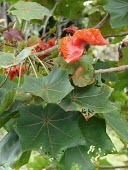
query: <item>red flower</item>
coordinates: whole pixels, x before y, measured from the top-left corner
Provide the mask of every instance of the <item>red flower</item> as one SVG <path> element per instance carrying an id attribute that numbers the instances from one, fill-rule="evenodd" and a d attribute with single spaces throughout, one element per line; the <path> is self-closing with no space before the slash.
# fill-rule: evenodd
<path id="1" fill-rule="evenodd" d="M 79 60 L 79 59 L 82 55 L 84 50 L 83 43 L 82 41 L 72 36 L 68 36 L 61 39 L 61 41 L 60 50 L 59 50 L 62 55 L 64 55 L 64 59 L 67 63 L 74 62 L 78 60 Z"/>
<path id="2" fill-rule="evenodd" d="M 104 39 L 101 34 L 99 29 L 89 28 L 90 29 L 77 30 L 74 34 L 73 36 L 81 40 L 83 40 L 89 44 L 92 45 L 105 45 L 109 43 L 109 42 Z"/>
<path id="3" fill-rule="evenodd" d="M 82 56 L 84 49 L 84 48 L 87 43 L 91 45 L 104 45 L 108 44 L 108 40 L 107 42 L 102 36 L 100 32 L 100 30 L 92 28 L 88 29 L 78 30 L 76 30 L 73 36 L 69 36 L 62 38 L 60 46 L 60 50 L 59 50 L 62 55 L 64 56 L 64 60 L 68 63 L 77 61 Z"/>
<path id="4" fill-rule="evenodd" d="M 11 68 L 11 71 L 10 68 L 8 68 L 4 69 L 4 74 L 8 74 L 9 70 L 10 72 L 8 76 L 8 78 L 11 80 L 13 80 L 15 76 L 19 76 L 20 67 L 19 66 L 15 66 Z M 25 70 L 24 65 L 23 67 L 22 65 L 21 76 L 23 76 L 25 72 Z"/>
<path id="5" fill-rule="evenodd" d="M 78 30 L 76 28 L 69 26 L 71 27 L 65 28 L 62 30 L 67 32 L 71 33 L 74 33 Z"/>
<path id="6" fill-rule="evenodd" d="M 34 49 L 37 51 L 43 51 L 54 46 L 55 46 L 55 44 L 56 38 L 51 38 L 53 39 L 49 40 L 45 43 L 42 43 L 44 42 L 40 39 L 38 40 L 38 44 L 36 48 Z M 41 60 L 42 60 L 51 54 L 45 54 L 47 55 L 43 55 L 39 57 Z"/>

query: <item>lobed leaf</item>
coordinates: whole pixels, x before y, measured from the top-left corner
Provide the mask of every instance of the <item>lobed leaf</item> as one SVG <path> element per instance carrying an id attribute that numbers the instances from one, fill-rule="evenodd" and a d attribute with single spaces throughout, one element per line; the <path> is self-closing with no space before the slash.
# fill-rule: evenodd
<path id="1" fill-rule="evenodd" d="M 9 53 L 0 52 L 0 68 L 6 68 L 11 66 L 11 64 L 12 66 L 15 61 L 15 56 L 13 54 Z"/>
<path id="2" fill-rule="evenodd" d="M 42 6 L 39 4 L 35 2 L 27 2 L 23 1 L 19 1 L 12 6 L 13 8 L 10 10 L 11 14 L 16 16 L 21 19 L 28 20 L 28 21 L 34 19 L 38 19 L 42 20 L 43 19 L 45 15 L 50 16 L 51 14 L 49 10 L 43 6 Z"/>
<path id="3" fill-rule="evenodd" d="M 12 90 L 8 92 L 6 89 L 2 88 L 0 88 L 0 116 L 7 108 L 8 110 L 9 106 L 10 108 L 14 100 L 15 95 L 15 91 L 13 88 Z"/>
<path id="4" fill-rule="evenodd" d="M 0 116 L 0 128 L 4 126 L 12 117 L 18 114 L 18 108 L 22 107 L 23 105 L 20 101 L 16 100 L 15 100 L 13 104 L 7 111 L 3 112 Z"/>
<path id="5" fill-rule="evenodd" d="M 24 83 L 21 88 L 21 91 L 25 92 L 29 92 L 44 99 L 46 102 L 51 103 L 56 103 L 63 99 L 64 97 L 72 91 L 73 87 L 70 83 L 69 80 L 67 73 L 65 70 L 61 70 L 59 69 L 55 66 L 48 76 L 41 78 L 34 78 L 29 76 L 25 76 L 24 79 Z"/>
<path id="6" fill-rule="evenodd" d="M 0 166 L 13 164 L 17 159 L 21 156 L 22 152 L 18 136 L 13 130 L 11 131 L 4 137 L 0 143 Z"/>
<path id="7" fill-rule="evenodd" d="M 128 122 L 127 124 L 126 120 L 123 115 L 122 115 L 117 111 L 114 111 L 110 112 L 103 114 L 104 117 L 107 122 L 115 131 L 124 143 L 124 145 L 125 143 L 127 148 L 128 140 Z"/>
<path id="8" fill-rule="evenodd" d="M 82 16 L 82 12 L 84 9 L 85 8 L 84 5 L 85 0 L 77 1 L 76 0 L 74 4 L 74 0 L 67 0 L 69 1 L 65 0 L 62 0 L 62 2 L 61 0 L 57 6 L 56 10 L 55 11 L 55 15 L 62 16 L 66 17 L 64 18 L 76 19 L 80 18 Z"/>
<path id="9" fill-rule="evenodd" d="M 84 140 L 81 132 L 79 127 L 78 126 L 77 117 L 78 119 L 79 113 L 77 112 L 66 112 L 57 105 L 53 104 L 48 104 L 44 109 L 41 105 L 37 106 L 33 105 L 29 105 L 20 109 L 19 108 L 20 113 L 20 117 L 17 123 L 16 131 L 18 133 L 23 151 L 30 150 L 36 150 L 43 154 L 47 154 L 53 158 L 58 157 L 58 158 L 62 156 L 63 152 L 65 149 L 79 145 L 83 145 L 85 144 L 85 140 Z"/>
<path id="10" fill-rule="evenodd" d="M 92 163 L 90 159 L 90 157 L 87 152 L 86 148 L 83 146 L 75 146 L 77 147 L 73 147 L 66 150 L 64 155 L 61 160 L 60 163 L 61 170 L 70 170 L 68 169 L 77 170 L 94 170 L 95 168 L 95 167 Z"/>
<path id="11" fill-rule="evenodd" d="M 90 114 L 101 113 L 105 113 L 110 111 L 115 110 L 117 109 L 115 105 L 111 102 L 108 99 L 112 91 L 113 90 L 109 87 L 103 84 L 102 85 L 101 87 L 97 87 L 94 84 L 84 88 L 76 88 L 68 95 L 63 99 L 59 105 L 65 110 L 67 111 L 71 110 L 69 111 L 77 110 L 82 112 L 87 115 Z"/>
<path id="12" fill-rule="evenodd" d="M 88 154 L 91 156 L 95 157 L 98 153 L 101 156 L 105 156 L 105 155 L 113 153 L 113 151 L 116 151 L 116 149 L 108 135 L 107 136 L 106 129 L 106 124 L 105 120 L 104 120 L 100 118 L 94 117 L 94 116 L 87 121 L 84 120 L 86 119 L 82 116 L 81 116 L 79 121 L 79 125 L 81 129 L 83 135 L 87 143 L 86 149 L 88 150 Z"/>
<path id="13" fill-rule="evenodd" d="M 110 23 L 113 28 L 116 28 L 128 25 L 128 1 L 126 0 L 109 0 L 107 5 L 104 6 L 105 10 L 107 10 L 110 14 L 111 18 L 110 19 Z"/>
<path id="14" fill-rule="evenodd" d="M 23 61 L 25 59 L 31 54 L 31 49 L 32 51 L 33 47 L 28 47 L 24 49 L 15 57 L 13 54 L 10 53 L 0 52 L 0 67 L 2 68 L 6 68 L 17 65 Z"/>

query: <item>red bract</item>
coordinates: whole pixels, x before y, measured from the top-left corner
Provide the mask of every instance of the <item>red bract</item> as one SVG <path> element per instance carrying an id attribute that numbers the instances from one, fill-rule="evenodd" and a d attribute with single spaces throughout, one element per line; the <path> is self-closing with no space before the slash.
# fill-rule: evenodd
<path id="1" fill-rule="evenodd" d="M 15 76 L 19 76 L 20 67 L 19 66 L 15 66 L 11 68 L 11 71 L 10 68 L 8 68 L 4 69 L 4 74 L 8 74 L 9 70 L 10 72 L 8 76 L 8 78 L 11 80 L 13 80 Z M 22 77 L 24 75 L 25 71 L 24 66 L 22 66 L 21 75 Z"/>
<path id="2" fill-rule="evenodd" d="M 45 43 L 42 43 L 44 42 L 40 39 L 38 40 L 38 44 L 36 48 L 34 49 L 37 51 L 43 51 L 54 46 L 55 46 L 55 44 L 56 38 L 51 38 L 53 39 L 49 40 Z M 39 57 L 41 60 L 42 60 L 48 56 L 50 55 L 48 54 L 44 55 L 43 55 Z"/>
<path id="3" fill-rule="evenodd" d="M 64 27 L 63 31 L 74 33 L 75 33 L 77 29 L 73 27 L 69 26 L 71 27 L 65 28 Z"/>
<path id="4" fill-rule="evenodd" d="M 77 30 L 74 34 L 73 36 L 81 40 L 83 40 L 89 44 L 92 45 L 105 45 L 109 43 L 109 42 L 104 39 L 101 34 L 99 29 L 89 28 L 90 29 Z"/>
<path id="5" fill-rule="evenodd" d="M 65 37 L 61 39 L 60 52 L 63 56 L 64 54 L 64 59 L 67 63 L 74 62 L 78 60 L 79 60 L 79 59 L 82 55 L 84 50 L 83 43 L 82 41 L 78 41 L 80 40 L 72 36 L 67 36 L 69 37 Z"/>
<path id="6" fill-rule="evenodd" d="M 64 60 L 68 63 L 77 61 L 82 56 L 84 49 L 84 48 L 87 43 L 91 45 L 104 45 L 108 44 L 108 40 L 107 42 L 102 36 L 100 32 L 100 30 L 92 28 L 88 29 L 78 30 L 76 30 L 73 36 L 70 36 L 62 38 L 60 46 L 60 53 L 64 56 Z"/>

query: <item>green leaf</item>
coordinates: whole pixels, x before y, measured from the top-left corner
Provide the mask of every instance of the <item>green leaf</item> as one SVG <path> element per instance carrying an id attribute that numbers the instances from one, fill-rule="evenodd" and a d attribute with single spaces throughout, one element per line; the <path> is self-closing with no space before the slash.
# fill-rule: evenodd
<path id="1" fill-rule="evenodd" d="M 55 0 L 47 0 L 43 1 L 37 0 L 36 1 L 36 2 L 42 4 L 40 5 L 44 6 L 49 9 L 53 9 L 55 5 L 56 2 L 57 4 L 57 1 Z M 31 0 L 31 1 L 35 1 L 35 0 Z M 60 1 L 61 0 L 59 0 L 59 1 Z"/>
<path id="2" fill-rule="evenodd" d="M 28 20 L 28 21 L 32 19 L 38 19 L 42 20 L 43 19 L 45 15 L 49 16 L 51 15 L 50 11 L 46 8 L 35 2 L 27 2 L 23 1 L 19 1 L 15 4 L 14 4 L 9 12 L 13 15 L 14 15 L 21 19 Z"/>
<path id="3" fill-rule="evenodd" d="M 29 92 L 44 99 L 47 102 L 52 103 L 56 103 L 63 99 L 66 95 L 70 93 L 73 88 L 70 83 L 69 80 L 66 70 L 61 70 L 56 67 L 55 66 L 48 76 L 41 78 L 35 78 L 28 76 L 24 76 L 24 83 L 22 87 L 21 86 L 21 91 L 25 92 Z"/>
<path id="4" fill-rule="evenodd" d="M 106 132 L 106 124 L 104 120 L 100 118 L 94 117 L 90 118 L 87 122 L 83 116 L 82 115 L 79 121 L 79 125 L 81 129 L 83 136 L 84 136 L 87 143 L 86 149 L 87 147 L 88 153 L 89 155 L 94 157 L 98 155 L 97 154 L 100 156 L 104 156 L 108 154 L 113 153 L 113 151 L 116 151 L 115 146 L 114 146 Z"/>
<path id="5" fill-rule="evenodd" d="M 123 115 L 122 115 L 117 111 L 114 111 L 104 114 L 103 115 L 108 124 L 114 129 L 122 141 L 126 144 L 128 144 L 128 122 L 127 124 L 126 120 Z"/>
<path id="6" fill-rule="evenodd" d="M 2 114 L 0 116 L 0 128 L 4 126 L 5 124 L 6 123 L 14 116 L 18 114 L 17 110 L 18 112 L 18 107 L 19 109 L 22 105 L 23 104 L 19 101 L 15 100 L 13 104 L 10 109 L 6 111 Z"/>
<path id="7" fill-rule="evenodd" d="M 0 88 L 0 114 L 2 114 L 5 110 L 11 106 L 14 100 L 15 95 L 15 91 L 13 88 L 12 90 L 8 92 L 6 89 L 2 88 Z"/>
<path id="8" fill-rule="evenodd" d="M 87 87 L 83 88 L 77 88 L 70 93 L 70 94 L 65 97 L 59 105 L 65 110 L 68 111 L 76 110 L 81 111 L 86 115 L 92 115 L 96 113 L 104 113 L 117 109 L 115 105 L 111 102 L 108 99 L 112 91 L 113 90 L 109 87 L 103 84 L 102 85 L 101 87 L 94 86 L 96 85 L 91 85 Z"/>
<path id="9" fill-rule="evenodd" d="M 17 0 L 6 0 L 6 2 L 13 4 L 19 1 Z"/>
<path id="10" fill-rule="evenodd" d="M 0 52 L 0 68 L 6 68 L 10 66 L 14 63 L 15 59 L 15 56 L 13 54 L 9 53 Z"/>
<path id="11" fill-rule="evenodd" d="M 92 28 L 93 27 L 102 20 L 104 16 L 101 16 L 101 13 L 97 11 L 96 12 L 90 15 L 89 16 L 88 28 Z M 113 29 L 112 29 L 110 24 L 109 20 L 106 22 L 105 23 L 100 29 L 101 33 L 104 35 L 112 34 L 116 31 Z"/>
<path id="12" fill-rule="evenodd" d="M 18 160 L 12 165 L 12 169 L 13 168 L 17 169 L 24 165 L 28 163 L 31 153 L 31 151 L 27 151 L 23 153 L 22 154 Z"/>
<path id="13" fill-rule="evenodd" d="M 78 61 L 76 65 L 78 65 L 77 68 L 74 73 L 72 77 L 73 82 L 75 85 L 76 86 L 80 87 L 84 87 L 93 83 L 95 79 L 94 78 L 94 70 L 92 65 L 93 63 L 93 58 L 88 56 L 82 56 L 79 61 Z"/>
<path id="14" fill-rule="evenodd" d="M 84 140 L 81 132 L 79 127 L 78 126 L 77 117 L 78 119 L 79 113 L 77 112 L 66 112 L 59 107 L 58 105 L 53 104 L 49 104 L 44 108 L 41 106 L 30 105 L 20 109 L 20 117 L 17 123 L 17 125 L 16 130 L 20 139 L 23 151 L 30 150 L 36 150 L 43 154 L 47 154 L 53 158 L 59 156 L 60 158 L 63 153 L 63 150 L 67 149 L 67 148 L 85 144 L 85 140 Z"/>
<path id="15" fill-rule="evenodd" d="M 0 67 L 2 68 L 6 68 L 17 65 L 23 61 L 25 59 L 31 54 L 31 49 L 32 51 L 33 47 L 28 47 L 24 49 L 15 57 L 13 54 L 8 53 L 0 52 Z"/>
<path id="16" fill-rule="evenodd" d="M 10 131 L 2 140 L 0 143 L 0 166 L 5 165 L 10 165 L 12 164 L 21 156 L 22 152 L 18 136 L 17 135 L 14 131 Z"/>
<path id="17" fill-rule="evenodd" d="M 16 56 L 14 64 L 15 65 L 19 64 L 21 62 L 28 57 L 31 53 L 31 50 L 35 47 L 28 47 L 24 49 Z"/>
<path id="18" fill-rule="evenodd" d="M 66 69 L 68 72 L 68 74 L 72 75 L 71 77 L 75 86 L 82 87 L 84 87 L 93 83 L 94 81 L 94 75 L 93 62 L 94 64 L 93 58 L 89 56 L 83 55 L 77 62 L 71 63 L 66 63 L 63 59 L 62 57 L 55 58 L 54 61 L 58 66 L 58 67 L 62 69 Z"/>
<path id="19" fill-rule="evenodd" d="M 3 88 L 7 90 L 8 92 L 14 88 L 18 87 L 17 86 L 17 84 L 7 79 L 5 82 L 6 76 L 2 74 L 1 76 L 0 74 L 0 82 L 1 88 Z M 4 82 L 4 83 L 3 84 L 3 82 Z"/>
<path id="20" fill-rule="evenodd" d="M 33 160 L 26 165 L 26 166 L 28 169 L 29 170 L 33 169 L 34 170 L 38 170 L 47 169 L 47 167 L 49 170 L 53 170 L 51 169 L 49 169 L 50 166 L 52 165 L 51 158 L 50 160 L 48 156 L 35 155 L 37 156 L 34 156 Z"/>
<path id="21" fill-rule="evenodd" d="M 76 146 L 78 147 L 73 147 L 66 150 L 64 155 L 61 160 L 60 163 L 61 170 L 94 170 L 95 168 L 91 161 L 86 149 L 84 146 Z"/>
<path id="22" fill-rule="evenodd" d="M 95 79 L 94 80 L 93 74 L 94 76 L 94 70 L 91 70 L 85 71 L 83 67 L 81 65 L 80 68 L 79 66 L 73 75 L 72 78 L 73 82 L 75 85 L 76 86 L 80 87 L 84 87 L 93 83 Z"/>
<path id="23" fill-rule="evenodd" d="M 66 17 L 64 18 L 76 19 L 80 18 L 81 15 L 82 17 L 82 12 L 84 9 L 84 5 L 82 4 L 86 1 L 85 0 L 77 1 L 76 0 L 74 4 L 74 0 L 62 0 L 62 2 L 61 0 L 57 6 L 56 10 L 55 11 L 55 15 L 62 16 Z"/>
<path id="24" fill-rule="evenodd" d="M 116 73 L 116 75 L 118 79 L 119 80 L 115 82 L 114 89 L 117 91 L 124 91 L 124 89 L 128 87 L 127 74 L 127 72 L 119 72 L 121 73 Z"/>
<path id="25" fill-rule="evenodd" d="M 15 96 L 16 91 L 15 91 L 14 87 L 15 89 L 15 83 L 12 82 L 8 80 L 5 81 L 5 77 L 7 76 L 3 75 L 0 75 L 0 84 L 3 84 L 1 88 L 0 89 L 0 113 L 1 115 L 4 111 L 9 109 L 13 103 Z M 3 85 L 4 80 L 5 82 Z M 1 124 L 0 126 L 1 128 Z"/>
<path id="26" fill-rule="evenodd" d="M 105 10 L 107 10 L 110 14 L 111 15 L 110 22 L 112 27 L 115 28 L 116 28 L 128 25 L 128 1 L 126 0 L 109 0 L 107 5 L 104 6 Z"/>

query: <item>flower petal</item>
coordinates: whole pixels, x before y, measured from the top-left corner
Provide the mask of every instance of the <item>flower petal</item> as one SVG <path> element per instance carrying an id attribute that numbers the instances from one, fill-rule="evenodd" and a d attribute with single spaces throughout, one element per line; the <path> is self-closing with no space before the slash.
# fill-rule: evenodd
<path id="1" fill-rule="evenodd" d="M 83 41 L 80 40 L 72 36 L 67 36 L 69 37 L 65 37 L 61 39 L 60 50 L 60 52 L 63 56 L 64 54 L 64 60 L 68 63 L 77 61 L 82 56 L 84 49 L 83 45 Z"/>
<path id="2" fill-rule="evenodd" d="M 74 34 L 73 36 L 79 39 L 83 40 L 91 45 L 104 45 L 109 44 L 109 42 L 105 40 L 101 34 L 100 30 L 99 29 L 89 28 L 90 29 L 77 30 Z"/>

